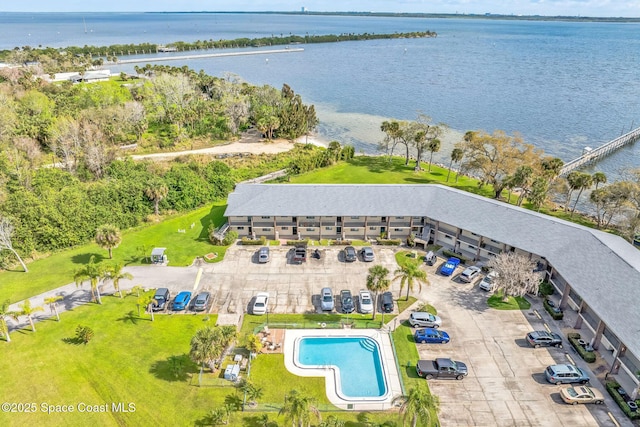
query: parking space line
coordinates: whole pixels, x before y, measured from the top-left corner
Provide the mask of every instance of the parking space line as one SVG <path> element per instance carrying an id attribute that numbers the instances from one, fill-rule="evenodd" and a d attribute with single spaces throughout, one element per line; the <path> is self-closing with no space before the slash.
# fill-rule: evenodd
<path id="1" fill-rule="evenodd" d="M 203 270 L 202 268 L 199 268 L 197 273 L 193 289 L 194 293 L 198 287 L 202 276 Z"/>
<path id="2" fill-rule="evenodd" d="M 616 427 L 620 427 L 620 425 L 615 418 L 611 412 L 607 412 L 607 414 L 611 420 L 615 425 Z"/>
<path id="3" fill-rule="evenodd" d="M 534 309 L 533 311 L 535 315 L 538 319 L 542 320 L 542 319 L 538 311 Z"/>
<path id="4" fill-rule="evenodd" d="M 569 354 L 565 354 L 567 359 L 571 362 L 571 364 L 575 365 L 575 362 Z"/>
<path id="5" fill-rule="evenodd" d="M 547 332 L 551 333 L 550 327 L 549 327 L 547 323 L 544 323 L 543 325 Z"/>

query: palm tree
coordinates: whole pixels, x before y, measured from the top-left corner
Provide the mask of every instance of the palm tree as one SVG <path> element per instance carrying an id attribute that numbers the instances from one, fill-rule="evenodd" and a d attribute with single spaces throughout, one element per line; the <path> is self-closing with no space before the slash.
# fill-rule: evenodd
<path id="1" fill-rule="evenodd" d="M 97 228 L 96 233 L 95 240 L 98 245 L 99 246 L 104 249 L 107 249 L 109 254 L 109 259 L 112 259 L 112 250 L 118 247 L 122 240 L 121 233 L 119 229 L 115 225 L 105 224 Z"/>
<path id="2" fill-rule="evenodd" d="M 219 327 L 220 333 L 220 338 L 219 342 L 223 348 L 227 346 L 236 338 L 237 333 L 236 326 L 232 325 L 224 325 Z"/>
<path id="3" fill-rule="evenodd" d="M 428 172 L 430 172 L 431 168 L 433 153 L 439 151 L 441 146 L 441 142 L 439 139 L 435 138 L 429 142 L 427 148 L 429 152 L 430 150 L 430 157 L 428 169 Z"/>
<path id="4" fill-rule="evenodd" d="M 595 190 L 597 190 L 599 185 L 599 184 L 603 184 L 607 182 L 607 177 L 605 173 L 601 172 L 595 172 L 592 177 L 592 181 L 595 186 Z"/>
<path id="5" fill-rule="evenodd" d="M 572 192 L 580 188 L 581 183 L 581 179 L 580 177 L 582 173 L 577 171 L 572 171 L 567 175 L 566 179 L 568 186 L 568 190 L 564 208 L 564 212 L 567 211 L 570 204 Z"/>
<path id="6" fill-rule="evenodd" d="M 40 306 L 32 307 L 30 300 L 25 300 L 23 304 L 19 305 L 21 311 L 15 312 L 11 315 L 18 321 L 20 316 L 26 316 L 30 324 L 32 331 L 36 332 L 35 324 L 32 317 L 35 312 L 44 311 L 44 308 Z"/>
<path id="7" fill-rule="evenodd" d="M 168 193 L 168 188 L 165 182 L 161 178 L 157 177 L 148 182 L 147 186 L 144 191 L 145 195 L 152 201 L 154 202 L 154 211 L 156 216 L 160 215 L 159 214 L 159 205 L 160 201 L 166 197 Z"/>
<path id="8" fill-rule="evenodd" d="M 564 163 L 561 159 L 548 157 L 542 160 L 541 165 L 544 174 L 548 179 L 549 183 L 558 176 L 561 170 L 564 165 Z"/>
<path id="9" fill-rule="evenodd" d="M 251 333 L 248 333 L 245 338 L 245 347 L 250 353 L 257 354 L 262 350 L 263 346 L 262 342 L 259 336 Z"/>
<path id="10" fill-rule="evenodd" d="M 313 404 L 313 399 L 307 395 L 296 390 L 291 390 L 285 397 L 285 402 L 279 412 L 279 415 L 285 415 L 285 422 L 291 422 L 292 427 L 298 426 L 299 427 L 310 426 L 311 417 L 312 413 L 318 420 L 321 420 L 321 416 L 319 411 Z"/>
<path id="11" fill-rule="evenodd" d="M 90 281 L 92 296 L 92 302 L 97 300 L 97 304 L 101 304 L 101 299 L 100 292 L 98 288 L 98 282 L 105 276 L 104 267 L 100 264 L 95 262 L 95 256 L 93 255 L 89 258 L 89 263 L 75 272 L 74 279 L 77 286 L 81 286 L 86 278 Z"/>
<path id="12" fill-rule="evenodd" d="M 189 355 L 194 362 L 201 365 L 201 373 L 205 364 L 211 365 L 216 358 L 220 356 L 221 352 L 221 347 L 219 344 L 221 336 L 220 328 L 207 327 L 198 330 L 191 340 L 191 347 Z"/>
<path id="13" fill-rule="evenodd" d="M 577 183 L 579 190 L 577 197 L 572 209 L 571 214 L 572 216 L 575 211 L 577 204 L 584 189 L 590 188 L 593 182 L 593 178 L 590 174 L 586 173 L 580 173 L 578 178 Z"/>
<path id="14" fill-rule="evenodd" d="M 130 273 L 122 271 L 123 267 L 122 263 L 116 263 L 106 268 L 106 274 L 105 280 L 112 280 L 115 291 L 119 293 L 120 298 L 124 298 L 120 289 L 119 282 L 121 279 L 125 279 L 132 280 L 134 276 Z"/>
<path id="15" fill-rule="evenodd" d="M 414 284 L 418 284 L 420 291 L 422 287 L 422 284 L 429 285 L 426 271 L 422 270 L 419 264 L 411 262 L 408 262 L 394 272 L 395 276 L 393 280 L 400 279 L 400 295 L 406 283 L 407 287 L 407 295 L 406 299 L 408 300 L 410 291 L 413 291 Z"/>
<path id="16" fill-rule="evenodd" d="M 430 394 L 428 390 L 421 383 L 410 389 L 408 394 L 394 398 L 393 403 L 400 405 L 400 414 L 403 415 L 403 427 L 408 417 L 411 419 L 411 426 L 415 427 L 419 420 L 422 425 L 431 425 L 432 417 L 432 411 L 436 413 L 439 411 L 439 400 L 437 396 Z"/>
<path id="17" fill-rule="evenodd" d="M 44 299 L 44 303 L 49 305 L 49 308 L 52 313 L 55 313 L 58 323 L 60 319 L 59 313 L 57 309 L 57 302 L 63 299 L 63 297 L 59 295 L 55 295 L 57 296 L 48 297 Z"/>
<path id="18" fill-rule="evenodd" d="M 388 278 L 389 270 L 381 265 L 375 265 L 369 269 L 369 274 L 367 275 L 366 284 L 367 289 L 375 295 L 373 299 L 374 303 L 373 315 L 372 320 L 376 319 L 375 318 L 378 305 L 377 298 L 379 292 L 384 292 L 389 289 L 390 285 L 390 281 Z"/>
<path id="19" fill-rule="evenodd" d="M 151 292 L 147 294 L 143 294 L 138 297 L 138 316 L 140 316 L 140 308 L 141 306 L 145 307 L 146 312 L 150 313 L 152 323 L 154 320 L 153 304 L 157 304 L 157 302 L 154 298 L 154 296 Z"/>
<path id="20" fill-rule="evenodd" d="M 10 300 L 5 300 L 0 306 L 0 334 L 5 337 L 6 342 L 11 342 L 9 329 L 8 327 L 7 318 L 13 317 L 13 312 L 9 310 Z"/>
<path id="21" fill-rule="evenodd" d="M 453 163 L 458 163 L 462 160 L 464 155 L 464 151 L 460 148 L 454 148 L 451 153 L 449 169 L 446 182 L 450 181 L 449 180 L 450 175 Z"/>
<path id="22" fill-rule="evenodd" d="M 243 379 L 240 383 L 238 388 L 243 392 L 248 400 L 250 405 L 254 406 L 258 403 L 256 401 L 263 396 L 264 393 L 262 387 L 257 386 L 248 380 Z"/>

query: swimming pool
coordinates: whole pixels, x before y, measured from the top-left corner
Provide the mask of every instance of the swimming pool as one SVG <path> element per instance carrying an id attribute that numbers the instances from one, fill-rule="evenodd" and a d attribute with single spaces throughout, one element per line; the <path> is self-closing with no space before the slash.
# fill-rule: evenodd
<path id="1" fill-rule="evenodd" d="M 288 371 L 300 377 L 324 377 L 327 399 L 339 409 L 363 411 L 374 410 L 386 410 L 394 407 L 393 398 L 404 393 L 400 381 L 400 375 L 389 335 L 378 330 L 368 329 L 353 330 L 349 329 L 291 329 L 285 331 L 283 349 L 285 366 Z"/>
<path id="2" fill-rule="evenodd" d="M 346 399 L 355 398 L 377 398 L 383 396 L 388 392 L 380 356 L 380 349 L 377 342 L 369 337 L 361 336 L 357 337 L 305 337 L 298 340 L 297 347 L 297 364 L 302 368 L 325 368 L 330 367 L 336 370 L 337 393 Z"/>

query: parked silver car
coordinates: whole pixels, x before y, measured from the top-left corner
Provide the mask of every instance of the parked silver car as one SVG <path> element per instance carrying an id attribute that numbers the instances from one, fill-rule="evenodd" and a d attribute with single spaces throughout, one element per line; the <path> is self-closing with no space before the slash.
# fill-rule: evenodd
<path id="1" fill-rule="evenodd" d="M 334 308 L 334 297 L 331 288 L 326 287 L 322 289 L 320 299 L 321 297 L 321 309 L 324 311 L 332 311 Z"/>

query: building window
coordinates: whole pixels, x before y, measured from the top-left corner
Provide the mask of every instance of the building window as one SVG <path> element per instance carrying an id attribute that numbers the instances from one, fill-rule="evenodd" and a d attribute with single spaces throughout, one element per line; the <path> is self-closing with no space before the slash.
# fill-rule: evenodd
<path id="1" fill-rule="evenodd" d="M 370 226 L 369 229 L 369 230 L 374 231 L 378 230 L 376 229 L 378 228 L 374 226 Z"/>
<path id="2" fill-rule="evenodd" d="M 311 232 L 315 231 L 315 228 L 306 228 L 306 231 Z"/>
<path id="3" fill-rule="evenodd" d="M 304 217 L 307 219 L 315 219 L 315 216 L 306 216 L 308 217 Z"/>
<path id="4" fill-rule="evenodd" d="M 248 218 L 247 216 L 247 221 L 250 222 L 252 221 L 252 217 L 250 215 Z"/>
<path id="5" fill-rule="evenodd" d="M 381 217 L 381 222 L 386 222 L 387 218 L 386 220 L 386 217 Z"/>
<path id="6" fill-rule="evenodd" d="M 352 216 L 349 218 L 354 219 L 358 219 L 361 217 L 357 216 Z"/>
<path id="7" fill-rule="evenodd" d="M 400 232 L 405 231 L 401 228 L 395 228 L 394 231 L 396 232 Z"/>
<path id="8" fill-rule="evenodd" d="M 269 228 L 262 228 L 262 231 L 265 232 L 269 232 L 272 230 Z"/>
<path id="9" fill-rule="evenodd" d="M 449 239 L 450 241 L 452 238 L 452 236 L 446 234 L 444 235 L 445 239 Z"/>
<path id="10" fill-rule="evenodd" d="M 401 220 L 405 219 L 404 218 L 403 216 L 399 216 L 397 217 L 396 218 L 396 219 Z"/>
<path id="11" fill-rule="evenodd" d="M 331 231 L 333 228 L 334 227 L 325 227 L 325 230 Z"/>
<path id="12" fill-rule="evenodd" d="M 354 232 L 358 232 L 360 230 L 357 228 L 350 228 L 350 231 Z"/>
<path id="13" fill-rule="evenodd" d="M 261 216 L 261 219 L 271 219 L 271 217 L 269 216 Z"/>
<path id="14" fill-rule="evenodd" d="M 281 227 L 281 230 L 289 230 L 289 227 L 285 226 Z"/>
<path id="15" fill-rule="evenodd" d="M 243 226 L 239 226 L 241 227 L 237 227 L 237 230 L 243 230 L 246 228 Z"/>
<path id="16" fill-rule="evenodd" d="M 472 245 L 468 245 L 468 248 L 471 249 L 475 250 L 476 248 L 476 247 Z"/>

